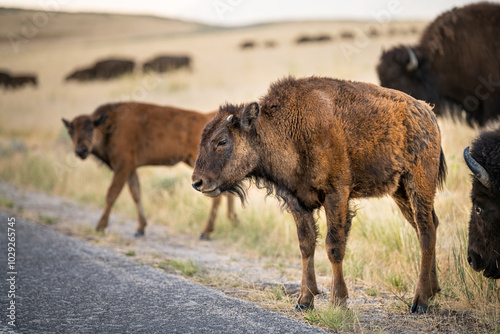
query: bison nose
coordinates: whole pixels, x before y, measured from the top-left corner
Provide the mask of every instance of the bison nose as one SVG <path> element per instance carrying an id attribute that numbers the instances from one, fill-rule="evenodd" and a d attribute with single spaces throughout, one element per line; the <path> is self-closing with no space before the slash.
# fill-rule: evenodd
<path id="1" fill-rule="evenodd" d="M 201 180 L 196 181 L 192 183 L 193 188 L 198 191 L 201 191 L 201 188 L 203 184 L 203 180 L 199 179 Z"/>
<path id="2" fill-rule="evenodd" d="M 75 151 L 75 152 L 80 158 L 85 159 L 88 154 L 88 150 L 87 147 L 78 147 Z"/>
<path id="3" fill-rule="evenodd" d="M 469 250 L 467 259 L 471 267 L 476 271 L 480 271 L 484 269 L 485 268 L 485 264 L 484 264 L 481 256 L 474 251 L 470 250 Z"/>

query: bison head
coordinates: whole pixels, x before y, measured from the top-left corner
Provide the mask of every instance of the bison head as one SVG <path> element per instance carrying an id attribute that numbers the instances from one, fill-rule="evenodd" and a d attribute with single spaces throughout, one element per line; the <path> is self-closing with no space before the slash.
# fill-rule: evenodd
<path id="1" fill-rule="evenodd" d="M 242 181 L 249 177 L 258 164 L 259 159 L 257 154 L 258 138 L 255 127 L 260 115 L 260 107 L 256 102 L 245 106 L 226 105 L 220 108 L 217 114 L 205 127 L 202 134 L 199 150 L 192 177 L 192 186 L 197 190 L 210 197 L 215 197 L 226 191 L 238 195 L 244 201 L 245 193 L 241 185 Z"/>
<path id="2" fill-rule="evenodd" d="M 71 121 L 67 121 L 64 117 L 62 120 L 73 142 L 75 152 L 81 159 L 85 159 L 92 150 L 93 148 L 93 136 L 95 127 L 96 127 L 104 123 L 107 118 L 107 114 L 102 114 L 96 117 L 94 116 L 85 115 L 79 116 Z"/>
<path id="3" fill-rule="evenodd" d="M 437 92 L 438 91 L 436 82 L 430 70 L 428 62 L 426 58 L 418 48 L 412 48 L 408 46 L 399 46 L 383 53 L 377 67 L 377 71 L 381 86 L 402 91 L 417 99 L 424 100 L 435 104 L 439 102 Z"/>
<path id="4" fill-rule="evenodd" d="M 464 151 L 464 158 L 468 166 L 474 175 L 471 193 L 472 207 L 470 218 L 469 227 L 468 261 L 474 270 L 479 271 L 484 270 L 483 275 L 489 278 L 500 279 L 500 194 L 498 186 L 495 181 L 491 180 L 490 175 L 482 165 L 472 157 L 468 146 Z"/>

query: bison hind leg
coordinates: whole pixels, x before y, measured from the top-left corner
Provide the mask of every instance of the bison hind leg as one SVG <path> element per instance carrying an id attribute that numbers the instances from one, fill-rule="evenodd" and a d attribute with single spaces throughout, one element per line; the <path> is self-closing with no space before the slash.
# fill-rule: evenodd
<path id="1" fill-rule="evenodd" d="M 439 222 L 431 201 L 427 200 L 422 200 L 423 196 L 415 193 L 409 193 L 408 188 L 404 183 L 408 180 L 402 179 L 397 190 L 391 195 L 398 206 L 406 220 L 410 223 L 417 233 L 420 245 L 422 258 L 421 269 L 414 299 L 411 309 L 411 313 L 426 313 L 428 306 L 428 298 L 431 298 L 441 290 L 439 286 L 437 275 L 435 253 L 435 248 L 436 230 Z M 432 250 L 432 257 L 426 256 L 429 250 Z M 426 215 L 425 212 L 431 212 L 431 214 Z M 417 211 L 413 208 L 419 208 Z M 428 275 L 424 274 L 428 271 Z"/>

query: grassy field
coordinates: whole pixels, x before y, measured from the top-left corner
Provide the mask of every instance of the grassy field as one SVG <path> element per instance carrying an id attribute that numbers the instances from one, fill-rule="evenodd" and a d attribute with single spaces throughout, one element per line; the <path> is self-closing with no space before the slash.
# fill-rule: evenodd
<path id="1" fill-rule="evenodd" d="M 29 38 L 16 50 L 8 39 L 0 40 L 0 55 L 3 67 L 13 72 L 33 72 L 39 75 L 39 87 L 0 91 L 0 179 L 22 187 L 71 198 L 96 207 L 102 207 L 112 173 L 91 159 L 80 161 L 75 156 L 60 118 L 91 113 L 99 105 L 107 102 L 132 100 L 171 105 L 207 112 L 226 102 L 249 102 L 265 94 L 270 82 L 289 74 L 300 76 L 317 75 L 377 83 L 375 67 L 382 50 L 398 44 L 415 42 L 426 22 L 373 23 L 357 22 L 303 22 L 263 25 L 232 30 L 150 18 L 103 17 L 95 15 L 57 14 L 51 17 L 33 38 Z M 462 158 L 462 151 L 479 132 L 458 121 L 444 118 L 439 120 L 448 167 L 448 177 L 445 188 L 437 194 L 436 211 L 440 220 L 437 243 L 437 262 L 442 291 L 432 303 L 434 312 L 465 311 L 488 326 L 486 332 L 500 332 L 500 291 L 498 282 L 485 279 L 470 268 L 466 261 L 470 182 L 469 172 Z M 353 222 L 344 265 L 346 277 L 351 280 L 361 280 L 375 296 L 386 290 L 400 297 L 403 303 L 410 302 L 419 269 L 419 250 L 416 234 L 389 198 L 356 201 L 357 215 Z M 237 247 L 251 256 L 269 258 L 283 265 L 300 261 L 295 225 L 290 214 L 282 211 L 274 198 L 265 198 L 263 192 L 251 188 L 248 205 L 236 209 L 241 223 L 236 229 L 222 214 L 218 219 L 213 238 L 229 247 Z M 180 165 L 171 168 L 145 167 L 139 170 L 146 216 L 151 224 L 166 224 L 176 233 L 199 235 L 207 218 L 210 200 L 196 193 L 190 186 L 191 169 Z M 161 75 L 145 75 L 138 71 L 113 82 L 66 83 L 62 80 L 68 72 L 107 56 L 130 57 L 140 63 L 160 53 L 188 54 L 193 58 L 194 70 Z M 325 226 L 323 212 L 318 213 L 318 222 L 322 234 L 317 251 L 316 267 L 319 275 L 331 276 L 331 269 L 323 247 Z M 31 19 L 33 12 L 0 12 L 0 21 L 9 14 L 10 24 L 0 23 L 2 35 L 19 32 L 22 26 L 20 16 Z M 126 189 L 117 201 L 113 210 L 131 218 L 136 216 L 135 208 Z M 298 45 L 294 42 L 298 36 L 330 33 L 333 41 Z M 254 40 L 257 47 L 241 51 L 238 46 L 244 40 Z M 67 30 L 61 28 L 77 19 L 82 23 Z M 354 39 L 341 37 L 346 31 L 355 35 Z M 275 47 L 264 47 L 265 41 L 275 41 Z M 99 22 L 98 29 L 90 29 L 90 22 Z M 312 321 L 320 316 L 311 314 Z M 375 29 L 377 34 L 367 35 Z"/>

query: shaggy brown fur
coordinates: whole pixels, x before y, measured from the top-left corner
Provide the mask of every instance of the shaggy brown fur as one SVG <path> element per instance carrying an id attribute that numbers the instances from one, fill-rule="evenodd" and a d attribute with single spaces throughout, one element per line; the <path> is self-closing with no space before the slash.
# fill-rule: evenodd
<path id="1" fill-rule="evenodd" d="M 317 236 L 317 229 L 313 212 L 323 206 L 327 219 L 326 249 L 333 269 L 331 303 L 344 303 L 348 295 L 342 272 L 342 266 L 347 238 L 353 214 L 349 205 L 351 199 L 391 195 L 407 219 L 417 232 L 421 250 L 421 267 L 412 308 L 412 312 L 426 312 L 428 305 L 428 299 L 439 291 L 434 254 L 438 221 L 433 205 L 436 187 L 445 180 L 446 166 L 440 143 L 440 133 L 434 114 L 429 106 L 403 93 L 369 84 L 315 77 L 296 79 L 289 77 L 272 84 L 267 94 L 257 103 L 222 106 L 217 114 L 204 129 L 192 179 L 194 188 L 211 197 L 230 192 L 245 196 L 240 183 L 246 179 L 253 179 L 283 200 L 296 222 L 303 266 L 301 290 L 297 305 L 298 309 L 313 307 L 314 295 L 318 293 L 314 270 L 314 255 Z"/>
<path id="2" fill-rule="evenodd" d="M 481 2 L 447 11 L 435 19 L 424 31 L 418 44 L 411 48 L 419 63 L 408 67 L 410 60 L 408 46 L 398 46 L 382 54 L 377 70 L 382 86 L 403 91 L 414 97 L 436 105 L 435 111 L 438 115 L 444 113 L 448 106 L 458 106 L 459 111 L 465 110 L 469 124 L 475 123 L 482 125 L 500 115 L 500 67 L 498 61 L 500 54 L 500 4 Z"/>
<path id="3" fill-rule="evenodd" d="M 164 165 L 171 166 L 181 162 L 194 166 L 198 145 L 204 125 L 213 117 L 215 113 L 205 114 L 171 107 L 129 102 L 127 103 L 107 104 L 99 107 L 92 115 L 82 115 L 75 118 L 71 122 L 63 119 L 73 142 L 75 152 L 80 158 L 84 159 L 91 153 L 113 170 L 114 176 L 106 198 L 106 205 L 105 210 L 97 226 L 97 231 L 103 231 L 107 226 L 111 208 L 125 183 L 128 182 L 130 191 L 137 208 L 139 222 L 136 235 L 143 235 L 146 223 L 140 197 L 140 185 L 136 170 L 139 166 L 154 165 Z M 221 198 L 214 198 L 210 216 L 201 237 L 208 240 L 209 234 L 213 231 L 216 214 Z M 236 216 L 233 210 L 233 197 L 228 197 L 228 217 L 236 223 Z"/>

